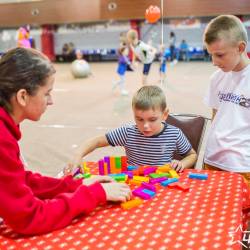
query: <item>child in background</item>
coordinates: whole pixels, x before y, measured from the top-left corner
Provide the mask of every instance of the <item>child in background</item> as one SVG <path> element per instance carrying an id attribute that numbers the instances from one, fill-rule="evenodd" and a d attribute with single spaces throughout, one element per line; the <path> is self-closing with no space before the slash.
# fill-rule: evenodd
<path id="1" fill-rule="evenodd" d="M 133 98 L 132 106 L 136 125 L 125 125 L 111 131 L 104 135 L 91 139 L 82 145 L 78 150 L 69 166 L 72 168 L 79 166 L 85 156 L 97 148 L 109 146 L 121 146 L 125 148 L 128 162 L 129 165 L 143 166 L 144 165 L 159 166 L 167 163 L 171 163 L 172 168 L 181 171 L 186 168 L 191 168 L 196 163 L 197 156 L 188 140 L 180 129 L 166 123 L 165 121 L 168 115 L 168 110 L 166 104 L 166 97 L 160 87 L 147 85 L 137 91 Z M 176 150 L 180 154 L 186 157 L 179 161 L 173 159 L 173 155 Z"/>
<path id="2" fill-rule="evenodd" d="M 205 98 L 206 104 L 212 108 L 212 122 L 205 151 L 205 155 L 204 160 L 206 169 L 225 170 L 239 173 L 243 175 L 250 185 L 250 92 L 250 62 L 246 51 L 248 40 L 247 32 L 241 21 L 236 17 L 232 15 L 221 15 L 212 20 L 205 29 L 204 37 L 204 41 L 208 51 L 211 56 L 213 64 L 219 68 L 212 76 L 208 92 Z"/>
<path id="3" fill-rule="evenodd" d="M 151 65 L 155 58 L 155 55 L 157 51 L 156 49 L 148 44 L 144 43 L 144 42 L 139 40 L 138 37 L 138 33 L 136 30 L 132 29 L 128 31 L 127 35 L 127 39 L 130 46 L 132 50 L 135 55 L 143 64 L 143 71 L 142 84 L 145 85 L 147 84 L 147 79 L 150 69 Z"/>
<path id="4" fill-rule="evenodd" d="M 0 195 L 1 199 L 0 206 L 0 216 L 4 221 L 8 225 L 14 230 L 19 233 L 30 235 L 41 234 L 62 228 L 71 223 L 72 219 L 82 214 L 89 214 L 97 206 L 107 200 L 116 201 L 125 201 L 130 198 L 131 193 L 128 185 L 113 182 L 108 176 L 98 176 L 83 180 L 75 180 L 70 176 L 60 179 L 45 176 L 25 170 L 23 163 L 20 157 L 20 151 L 18 143 L 21 137 L 20 124 L 25 120 L 38 121 L 48 106 L 53 104 L 51 94 L 53 87 L 55 76 L 55 70 L 48 58 L 38 51 L 33 49 L 19 48 L 10 50 L 0 59 L 0 187 Z"/>
<path id="5" fill-rule="evenodd" d="M 166 85 L 166 71 L 167 67 L 166 63 L 167 65 L 168 52 L 163 44 L 161 46 L 160 44 L 159 52 L 159 56 L 160 66 L 159 70 L 160 74 L 160 81 L 161 85 L 165 87 Z"/>
<path id="6" fill-rule="evenodd" d="M 83 54 L 81 50 L 80 49 L 76 49 L 75 54 L 76 59 L 79 60 L 83 60 Z"/>
<path id="7" fill-rule="evenodd" d="M 177 58 L 178 60 L 180 59 L 184 61 L 188 61 L 190 60 L 189 55 L 189 47 L 186 41 L 186 40 L 183 39 L 181 43 L 179 49 L 179 53 L 177 54 L 179 54 Z"/>
<path id="8" fill-rule="evenodd" d="M 120 78 L 120 80 L 116 82 L 113 86 L 113 90 L 115 90 L 116 87 L 119 86 L 121 94 L 124 95 L 128 95 L 128 92 L 125 88 L 125 74 L 127 70 L 128 67 L 131 67 L 131 63 L 128 58 L 128 55 L 129 51 L 127 47 L 126 46 L 122 46 L 124 47 L 119 48 L 118 53 L 118 65 L 117 72 Z"/>
<path id="9" fill-rule="evenodd" d="M 176 36 L 174 32 L 172 31 L 171 30 L 169 37 L 169 43 L 170 47 L 169 48 L 170 50 L 171 64 L 172 65 L 176 64 L 178 62 L 176 56 Z"/>

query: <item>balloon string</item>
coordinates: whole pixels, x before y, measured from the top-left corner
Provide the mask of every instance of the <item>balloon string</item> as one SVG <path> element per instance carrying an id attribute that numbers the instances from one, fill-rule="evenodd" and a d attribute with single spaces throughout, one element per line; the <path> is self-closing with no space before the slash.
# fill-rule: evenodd
<path id="1" fill-rule="evenodd" d="M 161 42 L 162 46 L 164 43 L 163 28 L 163 16 L 164 18 L 163 11 L 163 0 L 161 0 Z"/>

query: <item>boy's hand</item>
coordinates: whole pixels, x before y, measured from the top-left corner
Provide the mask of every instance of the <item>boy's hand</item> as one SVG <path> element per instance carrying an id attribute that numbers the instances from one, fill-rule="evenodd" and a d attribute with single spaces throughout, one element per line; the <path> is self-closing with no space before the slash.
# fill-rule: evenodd
<path id="1" fill-rule="evenodd" d="M 173 160 L 171 163 L 171 168 L 172 168 L 178 172 L 182 172 L 184 169 L 184 167 L 181 161 L 177 160 Z"/>
<path id="2" fill-rule="evenodd" d="M 111 182 L 109 183 L 105 183 L 101 184 L 106 194 L 107 200 L 112 201 L 119 201 L 124 202 L 131 199 L 131 195 L 132 195 L 131 191 L 128 185 L 123 183 Z"/>
<path id="3" fill-rule="evenodd" d="M 101 183 L 108 183 L 115 182 L 114 179 L 109 176 L 103 176 L 100 175 L 96 176 L 84 179 L 82 183 L 85 185 L 87 185 L 87 186 L 98 182 Z"/>

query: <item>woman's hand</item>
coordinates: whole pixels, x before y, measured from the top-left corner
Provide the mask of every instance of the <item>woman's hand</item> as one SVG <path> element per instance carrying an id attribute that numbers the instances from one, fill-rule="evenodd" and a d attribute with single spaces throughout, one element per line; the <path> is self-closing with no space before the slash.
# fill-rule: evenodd
<path id="1" fill-rule="evenodd" d="M 128 185 L 124 183 L 111 182 L 109 183 L 103 183 L 101 184 L 106 194 L 107 200 L 112 201 L 119 201 L 124 202 L 130 200 L 132 194 L 130 189 Z"/>
<path id="2" fill-rule="evenodd" d="M 105 176 L 97 175 L 99 176 L 94 176 L 89 178 L 83 179 L 82 183 L 85 185 L 89 186 L 90 185 L 98 182 L 101 183 L 108 183 L 115 182 L 113 178 L 109 176 Z"/>
<path id="3" fill-rule="evenodd" d="M 66 167 L 65 166 L 63 170 L 64 176 L 71 175 L 75 174 L 74 173 L 74 170 L 77 170 L 77 168 L 81 167 L 81 162 L 82 164 L 83 160 L 80 156 L 76 156 L 71 160 L 69 161 Z"/>

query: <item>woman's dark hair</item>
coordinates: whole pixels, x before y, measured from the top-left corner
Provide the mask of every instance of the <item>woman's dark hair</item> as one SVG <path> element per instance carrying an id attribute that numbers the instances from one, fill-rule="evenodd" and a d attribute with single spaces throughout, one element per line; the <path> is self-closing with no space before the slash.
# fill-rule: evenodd
<path id="1" fill-rule="evenodd" d="M 20 48 L 15 48 L 10 50 L 3 55 L 0 60 L 0 105 L 7 110 L 5 111 L 11 112 L 11 108 L 10 101 L 11 97 L 15 94 L 21 89 L 25 89 L 29 95 L 34 95 L 39 87 L 46 84 L 46 79 L 50 76 L 55 73 L 55 69 L 50 61 L 45 55 L 38 51 L 34 49 Z"/>

